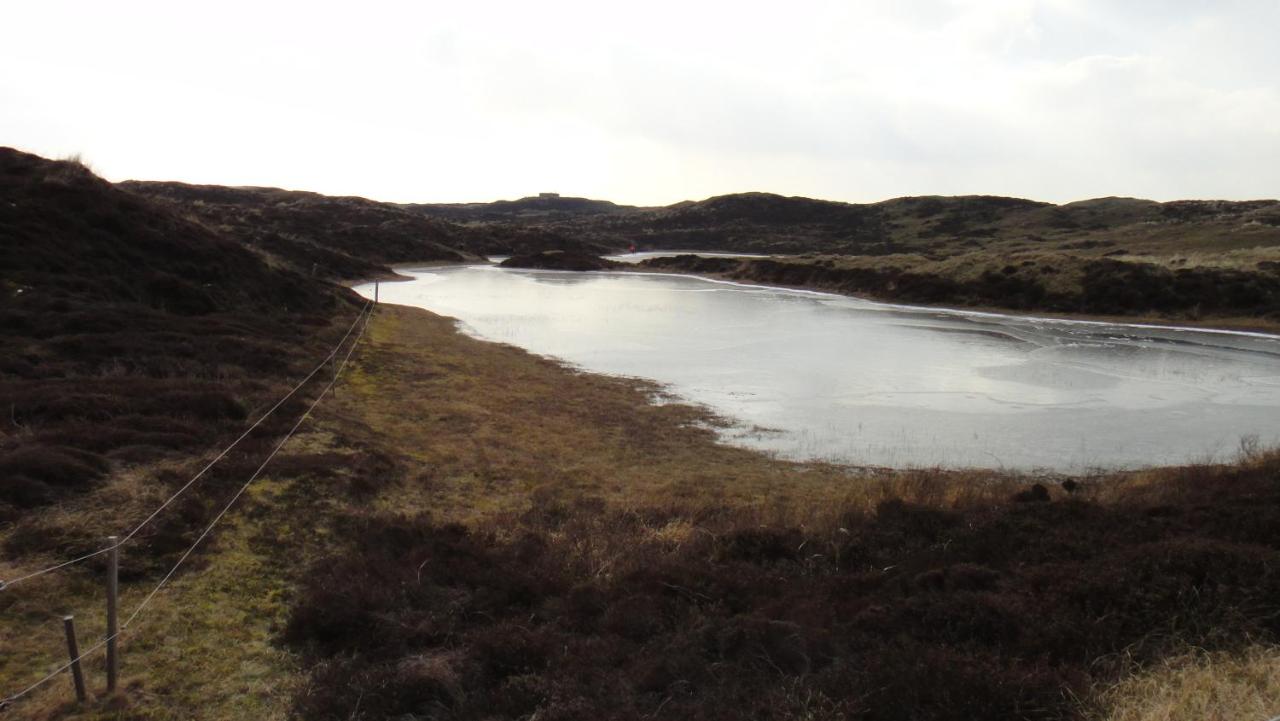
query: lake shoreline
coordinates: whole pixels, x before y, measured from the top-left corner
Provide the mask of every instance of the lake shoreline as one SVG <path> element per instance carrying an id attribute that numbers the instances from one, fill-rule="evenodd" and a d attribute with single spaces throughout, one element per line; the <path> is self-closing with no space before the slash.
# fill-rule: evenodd
<path id="1" fill-rule="evenodd" d="M 1129 326 L 1144 328 L 1176 330 L 1216 331 L 1280 339 L 1280 322 L 1255 317 L 1233 316 L 1202 318 L 1175 318 L 1147 313 L 1139 314 L 1100 314 L 1014 308 L 1000 305 L 961 305 L 942 303 L 907 302 L 890 296 L 850 291 L 815 283 L 793 284 L 761 281 L 741 277 L 730 271 L 687 270 L 677 267 L 651 268 L 645 259 L 635 264 L 635 268 L 622 267 L 614 269 L 581 271 L 567 270 L 558 272 L 576 273 L 648 273 L 698 277 L 748 286 L 784 290 L 800 290 L 827 295 L 849 298 L 910 310 L 930 310 L 965 314 L 1003 316 L 1032 320 L 1075 322 Z M 494 262 L 478 263 L 471 261 L 424 261 L 389 264 L 392 273 L 344 280 L 340 284 L 349 288 L 372 282 L 405 282 L 413 279 L 400 272 L 415 269 L 480 266 L 496 266 Z M 698 251 L 679 251 L 684 254 L 720 259 L 769 259 L 778 257 L 754 254 Z"/>
<path id="2" fill-rule="evenodd" d="M 719 272 L 673 268 L 663 268 L 656 272 L 741 283 L 745 280 L 761 287 L 808 291 L 850 298 L 910 309 L 922 309 L 1005 316 L 1035 320 L 1083 322 L 1157 328 L 1246 333 L 1267 337 L 1280 338 L 1280 322 L 1254 317 L 1173 318 L 1150 314 L 1097 314 L 1014 308 L 1000 305 L 984 305 L 960 306 L 955 304 L 896 301 L 892 295 L 880 295 L 864 292 L 853 292 L 815 283 L 789 284 L 751 280 L 731 271 Z"/>
<path id="3" fill-rule="evenodd" d="M 592 273 L 471 266 L 423 269 L 424 282 L 383 287 L 381 301 L 417 307 L 456 318 L 471 337 L 514 345 L 592 373 L 651 379 L 685 401 L 706 406 L 734 422 L 720 431 L 725 442 L 799 461 L 817 460 L 865 468 L 997 468 L 1050 477 L 1228 459 L 1245 436 L 1260 435 L 1264 444 L 1276 443 L 1280 433 L 1267 409 L 1277 402 L 1270 378 L 1280 376 L 1280 337 L 1231 330 L 1127 324 L 922 307 L 851 299 L 840 294 L 644 270 Z M 1201 429 L 1203 412 L 1214 418 L 1212 432 Z M 355 290 L 371 297 L 371 285 Z"/>
<path id="4" fill-rule="evenodd" d="M 1247 325 L 1250 321 L 1243 319 L 1238 327 L 1227 319 L 1210 319 L 1201 321 L 1168 319 L 1148 316 L 1121 316 L 1056 313 L 1012 309 L 996 306 L 982 306 L 962 307 L 938 304 L 900 303 L 872 295 L 842 292 L 817 286 L 794 286 L 741 281 L 728 274 L 672 271 L 631 271 L 624 268 L 593 272 L 617 272 L 650 275 L 670 275 L 680 277 L 696 277 L 741 287 L 812 293 L 816 295 L 859 300 L 888 308 L 910 311 L 931 311 L 964 316 L 1017 319 L 1021 320 L 1126 327 L 1159 330 L 1181 330 L 1197 332 L 1216 333 L 1280 340 L 1280 325 Z"/>

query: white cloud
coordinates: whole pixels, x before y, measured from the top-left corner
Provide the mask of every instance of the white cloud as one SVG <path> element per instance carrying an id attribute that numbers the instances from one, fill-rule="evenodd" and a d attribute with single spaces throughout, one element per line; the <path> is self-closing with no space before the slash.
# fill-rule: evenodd
<path id="1" fill-rule="evenodd" d="M 1280 185 L 1279 45 L 1269 36 L 1280 23 L 1280 3 L 1266 1 L 928 0 L 705 2 L 665 0 L 625 6 L 581 0 L 450 3 L 225 3 L 196 10 L 183 3 L 44 1 L 0 9 L 10 42 L 0 48 L 0 142 L 48 154 L 82 152 L 106 175 L 238 184 L 270 184 L 399 200 L 481 200 L 549 190 L 654 204 L 752 188 L 857 201 L 924 193 L 994 193 L 1060 200 L 1116 193 L 1160 198 L 1272 196 Z"/>

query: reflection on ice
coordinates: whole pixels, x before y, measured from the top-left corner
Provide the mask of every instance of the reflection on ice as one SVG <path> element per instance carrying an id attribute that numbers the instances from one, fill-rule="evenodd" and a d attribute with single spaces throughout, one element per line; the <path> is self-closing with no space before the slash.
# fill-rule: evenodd
<path id="1" fill-rule="evenodd" d="M 738 424 L 724 431 L 725 439 L 797 458 L 886 466 L 972 465 L 1076 471 L 1099 467 L 1128 467 L 1222 458 L 1234 452 L 1242 436 L 1257 435 L 1265 442 L 1280 441 L 1280 339 L 1268 336 L 1085 323 L 906 308 L 817 293 L 738 285 L 683 276 L 636 273 L 569 273 L 474 267 L 413 271 L 414 281 L 381 286 L 383 301 L 417 306 L 460 319 L 469 333 L 563 359 L 592 371 L 653 378 L 683 398 L 707 405 Z"/>

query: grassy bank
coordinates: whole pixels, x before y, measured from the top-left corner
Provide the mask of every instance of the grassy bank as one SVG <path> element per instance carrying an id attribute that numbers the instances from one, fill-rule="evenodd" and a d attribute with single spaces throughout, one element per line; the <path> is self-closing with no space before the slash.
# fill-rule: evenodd
<path id="1" fill-rule="evenodd" d="M 349 502 L 341 480 L 362 467 L 359 450 L 344 447 L 338 421 L 326 416 L 306 424 L 273 463 L 274 476 L 261 477 L 145 607 L 121 639 L 122 692 L 110 697 L 105 692 L 101 649 L 84 660 L 93 702 L 77 707 L 65 674 L 14 703 L 7 713 L 14 718 L 169 719 L 286 718 L 300 664 L 276 640 L 300 566 L 327 550 L 324 519 Z M 9 580 L 104 545 L 106 535 L 119 535 L 136 526 L 205 467 L 231 438 L 221 438 L 210 427 L 206 452 L 117 465 L 94 484 L 53 504 L 30 508 L 0 528 L 0 545 L 5 551 L 0 577 Z M 257 468 L 305 410 L 329 376 L 325 373 L 302 389 L 147 524 L 120 550 L 121 620 L 128 619 Z M 82 651 L 104 636 L 104 557 L 98 557 L 0 590 L 0 640 L 6 651 L 0 659 L 0 685 L 8 695 L 36 682 L 66 661 L 61 616 L 75 615 Z M 313 474 L 303 486 L 287 475 L 294 453 L 319 448 L 348 471 L 327 475 Z M 291 384 L 275 383 L 258 388 L 276 399 L 288 392 Z M 269 402 L 250 409 L 250 418 L 265 412 Z"/>

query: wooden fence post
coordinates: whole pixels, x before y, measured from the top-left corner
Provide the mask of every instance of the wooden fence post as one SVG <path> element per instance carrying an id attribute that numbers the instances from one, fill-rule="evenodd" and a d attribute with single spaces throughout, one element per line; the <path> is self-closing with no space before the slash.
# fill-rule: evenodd
<path id="1" fill-rule="evenodd" d="M 116 536 L 111 536 L 107 539 L 110 546 L 108 561 L 107 590 L 107 642 L 106 651 L 107 673 L 107 688 L 109 694 L 117 689 L 118 667 L 117 642 L 118 630 L 117 608 L 118 604 L 118 572 L 119 550 Z"/>
<path id="2" fill-rule="evenodd" d="M 74 616 L 64 616 L 64 627 L 71 664 L 70 668 L 78 702 L 84 703 L 87 697 L 80 659 L 80 654 L 78 646 L 74 624 Z"/>

